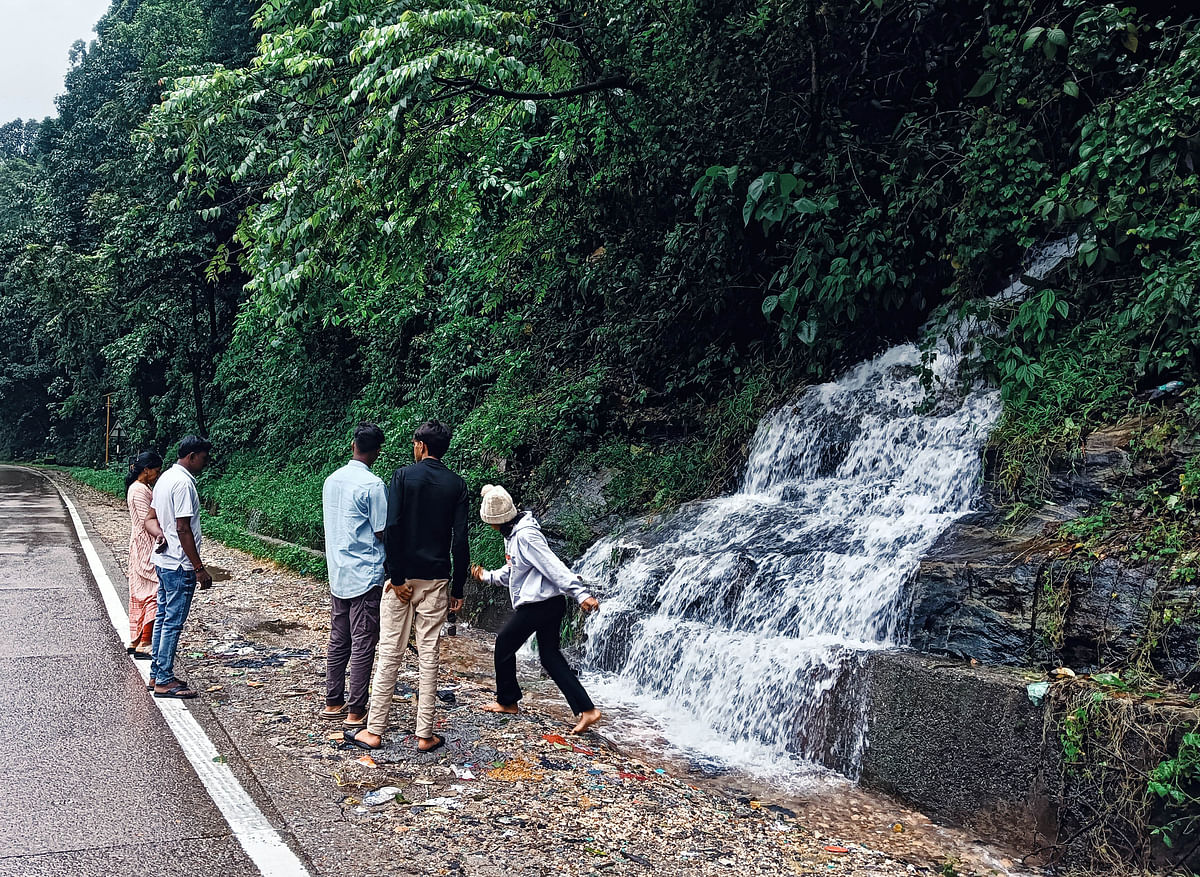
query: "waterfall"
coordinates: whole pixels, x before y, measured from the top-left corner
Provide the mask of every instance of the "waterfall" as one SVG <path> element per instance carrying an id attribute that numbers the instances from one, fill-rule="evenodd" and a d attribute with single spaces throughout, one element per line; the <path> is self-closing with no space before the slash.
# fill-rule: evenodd
<path id="1" fill-rule="evenodd" d="M 597 542 L 576 567 L 603 598 L 603 609 L 587 621 L 587 661 L 597 675 L 592 683 L 607 701 L 629 703 L 654 720 L 665 740 L 688 754 L 765 774 L 789 774 L 818 763 L 855 776 L 864 743 L 865 719 L 852 682 L 866 652 L 902 644 L 905 624 L 904 586 L 925 553 L 954 520 L 971 510 L 981 487 L 982 448 L 1001 410 L 998 393 L 983 386 L 963 387 L 959 375 L 962 358 L 942 340 L 926 364 L 935 377 L 931 390 L 922 379 L 922 353 L 915 344 L 903 344 L 855 367 L 836 381 L 809 388 L 760 422 L 738 493 L 691 504 L 664 518 L 633 522 L 617 535 Z M 1026 273 L 1041 277 L 1070 252 L 1047 249 Z M 1020 282 L 1004 290 L 1010 301 Z"/>

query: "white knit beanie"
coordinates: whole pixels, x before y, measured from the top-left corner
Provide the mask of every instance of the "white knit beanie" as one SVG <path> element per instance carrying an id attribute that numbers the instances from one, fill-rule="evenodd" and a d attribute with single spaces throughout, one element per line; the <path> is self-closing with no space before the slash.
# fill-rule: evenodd
<path id="1" fill-rule="evenodd" d="M 492 485 L 485 485 L 481 492 L 483 498 L 480 513 L 482 520 L 487 523 L 497 525 L 506 523 L 517 517 L 518 512 L 509 493 L 502 486 Z"/>

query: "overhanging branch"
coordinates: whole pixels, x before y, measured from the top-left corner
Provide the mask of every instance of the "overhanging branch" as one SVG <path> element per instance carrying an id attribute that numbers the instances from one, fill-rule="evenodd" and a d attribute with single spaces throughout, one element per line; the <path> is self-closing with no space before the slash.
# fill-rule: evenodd
<path id="1" fill-rule="evenodd" d="M 552 100 L 572 97 L 599 91 L 604 91 L 629 86 L 628 75 L 621 74 L 602 78 L 595 81 L 570 88 L 552 91 L 535 92 L 531 91 L 517 91 L 484 85 L 471 79 L 434 77 L 433 82 L 454 90 L 459 93 L 471 92 L 514 100 Z"/>

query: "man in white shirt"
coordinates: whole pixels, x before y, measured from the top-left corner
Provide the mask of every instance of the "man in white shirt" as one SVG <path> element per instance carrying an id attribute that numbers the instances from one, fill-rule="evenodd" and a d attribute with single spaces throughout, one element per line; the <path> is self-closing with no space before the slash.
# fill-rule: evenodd
<path id="1" fill-rule="evenodd" d="M 199 498 L 195 479 L 209 462 L 212 444 L 206 439 L 191 434 L 180 442 L 177 463 L 160 476 L 153 490 L 152 508 L 164 535 L 164 544 L 153 556 L 159 580 L 157 617 L 152 640 L 151 678 L 155 697 L 184 699 L 196 697 L 198 693 L 174 675 L 174 663 L 180 634 L 187 617 L 196 588 L 207 589 L 213 582 L 200 558 L 199 551 L 202 540 Z"/>
<path id="2" fill-rule="evenodd" d="M 326 705 L 319 715 L 328 719 L 342 719 L 345 728 L 355 729 L 365 726 L 371 673 L 380 631 L 380 606 L 384 577 L 384 535 L 387 513 L 385 484 L 369 470 L 380 454 L 385 435 L 377 424 L 362 422 L 356 428 L 351 447 L 353 459 L 328 477 L 323 486 L 323 509 L 326 555 L 331 595 L 331 625 L 326 667 Z M 349 692 L 346 686 L 347 665 L 350 672 Z"/>

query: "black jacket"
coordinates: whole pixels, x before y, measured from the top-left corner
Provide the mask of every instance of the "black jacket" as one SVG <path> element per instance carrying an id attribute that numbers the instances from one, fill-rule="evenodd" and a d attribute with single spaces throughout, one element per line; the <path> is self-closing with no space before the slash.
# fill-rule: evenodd
<path id="1" fill-rule="evenodd" d="M 388 490 L 388 508 L 385 541 L 387 575 L 398 584 L 407 579 L 451 579 L 451 596 L 461 599 L 469 564 L 469 550 L 467 534 L 468 500 L 466 482 L 437 459 L 426 459 L 394 471 Z"/>

